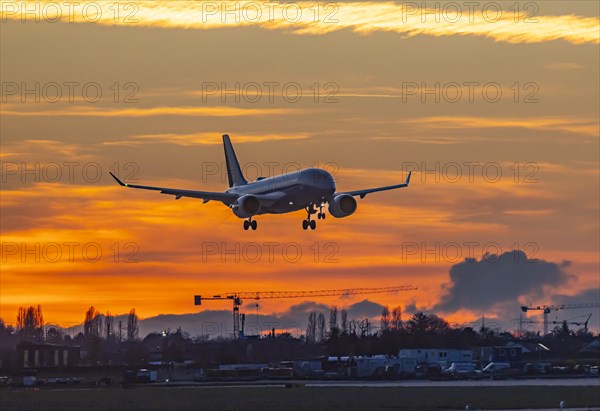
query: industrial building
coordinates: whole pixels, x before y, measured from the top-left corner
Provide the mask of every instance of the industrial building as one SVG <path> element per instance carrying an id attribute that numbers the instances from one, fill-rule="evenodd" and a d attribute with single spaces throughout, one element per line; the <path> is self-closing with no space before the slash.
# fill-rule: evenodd
<path id="1" fill-rule="evenodd" d="M 418 364 L 435 364 L 439 365 L 443 368 L 448 368 L 452 363 L 467 362 L 473 362 L 473 354 L 471 350 L 459 349 L 442 349 L 436 348 L 428 349 L 422 348 L 424 349 L 417 348 L 419 349 L 403 349 L 399 350 L 399 358 L 406 358 L 415 359 Z"/>
<path id="2" fill-rule="evenodd" d="M 28 368 L 32 367 L 39 368 L 56 368 L 78 366 L 80 358 L 80 347 L 76 346 L 58 345 L 54 344 L 21 342 L 17 346 L 17 359 L 19 367 Z"/>

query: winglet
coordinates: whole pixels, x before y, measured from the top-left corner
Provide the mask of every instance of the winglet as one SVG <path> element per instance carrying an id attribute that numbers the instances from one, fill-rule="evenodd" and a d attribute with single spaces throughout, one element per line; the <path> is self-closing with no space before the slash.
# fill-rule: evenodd
<path id="1" fill-rule="evenodd" d="M 409 185 L 412 172 L 413 171 L 409 171 L 407 178 L 405 183 L 407 187 Z"/>
<path id="2" fill-rule="evenodd" d="M 108 173 L 115 179 L 115 180 L 119 185 L 124 186 L 129 186 L 125 183 L 124 183 L 117 177 L 111 172 Z"/>

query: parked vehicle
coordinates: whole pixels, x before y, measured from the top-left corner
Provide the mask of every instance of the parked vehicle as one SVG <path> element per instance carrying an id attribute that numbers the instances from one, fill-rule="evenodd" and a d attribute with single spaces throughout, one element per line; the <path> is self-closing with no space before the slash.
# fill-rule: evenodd
<path id="1" fill-rule="evenodd" d="M 538 363 L 527 363 L 524 368 L 524 373 L 529 374 L 542 374 L 551 372 L 552 368 L 552 367 L 551 363 L 545 362 L 540 362 Z"/>
<path id="2" fill-rule="evenodd" d="M 509 370 L 511 368 L 511 364 L 507 362 L 492 362 L 482 369 L 482 373 L 489 374 L 494 374 L 498 373 L 505 372 L 505 370 Z"/>
<path id="3" fill-rule="evenodd" d="M 444 370 L 443 374 L 447 376 L 451 376 L 455 378 L 467 378 L 475 374 L 476 370 L 475 365 L 471 363 L 466 362 L 464 363 L 452 363 L 451 366 Z"/>
<path id="4" fill-rule="evenodd" d="M 415 375 L 418 378 L 430 378 L 428 379 L 436 378 L 440 376 L 442 372 L 441 366 L 437 364 L 427 364 L 423 365 L 416 366 Z"/>

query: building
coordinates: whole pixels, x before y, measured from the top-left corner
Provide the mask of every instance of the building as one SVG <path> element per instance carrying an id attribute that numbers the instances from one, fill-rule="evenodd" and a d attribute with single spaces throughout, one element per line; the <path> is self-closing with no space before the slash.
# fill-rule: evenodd
<path id="1" fill-rule="evenodd" d="M 481 350 L 481 357 L 480 359 L 483 363 L 498 362 L 510 363 L 512 365 L 520 364 L 522 360 L 523 347 L 519 345 L 506 345 L 504 346 L 482 347 Z"/>
<path id="2" fill-rule="evenodd" d="M 348 361 L 348 376 L 358 378 L 381 377 L 387 375 L 395 377 L 414 375 L 416 370 L 417 360 L 413 358 L 391 358 L 381 355 L 366 357 L 351 357 Z"/>
<path id="3" fill-rule="evenodd" d="M 80 355 L 80 346 L 71 346 L 40 343 L 36 343 L 22 342 L 17 345 L 17 366 L 23 368 L 50 368 L 71 367 L 79 365 Z"/>
<path id="4" fill-rule="evenodd" d="M 457 363 L 464 362 L 473 362 L 473 354 L 471 350 L 435 348 L 427 349 L 401 349 L 399 352 L 399 358 L 409 358 L 416 359 L 417 363 L 422 364 L 437 364 L 443 367 L 447 367 L 456 361 Z"/>

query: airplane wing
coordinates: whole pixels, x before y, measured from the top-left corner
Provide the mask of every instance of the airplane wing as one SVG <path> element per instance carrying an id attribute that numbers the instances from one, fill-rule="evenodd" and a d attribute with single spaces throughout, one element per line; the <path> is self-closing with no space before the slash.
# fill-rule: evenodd
<path id="1" fill-rule="evenodd" d="M 368 194 L 381 191 L 385 191 L 400 188 L 406 187 L 409 185 L 412 171 L 410 171 L 407 177 L 405 182 L 401 184 L 386 186 L 374 188 L 359 190 L 352 191 L 340 193 L 335 193 L 334 196 L 336 195 L 345 194 L 353 196 L 360 196 L 361 199 L 365 197 Z"/>
<path id="2" fill-rule="evenodd" d="M 168 188 L 148 186 L 129 184 L 123 182 L 111 172 L 109 172 L 119 185 L 126 187 L 158 191 L 162 194 L 174 195 L 176 199 L 183 197 L 202 199 L 206 202 L 211 200 L 220 201 L 227 204 L 231 204 L 237 201 L 239 195 L 234 193 L 218 192 L 209 192 L 203 191 L 187 190 Z"/>

